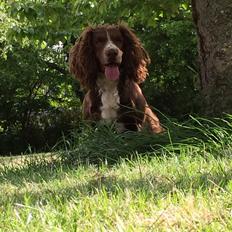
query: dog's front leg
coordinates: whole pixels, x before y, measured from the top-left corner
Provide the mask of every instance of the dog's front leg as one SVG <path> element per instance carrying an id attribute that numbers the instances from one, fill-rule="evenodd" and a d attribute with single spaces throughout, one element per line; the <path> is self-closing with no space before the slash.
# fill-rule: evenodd
<path id="1" fill-rule="evenodd" d="M 160 122 L 158 118 L 148 105 L 146 100 L 140 88 L 136 83 L 134 86 L 134 99 L 136 107 L 137 113 L 138 111 L 137 116 L 139 124 L 141 124 L 142 128 L 148 126 L 149 130 L 153 132 L 154 133 L 160 133 L 164 131 L 164 130 L 160 124 Z"/>

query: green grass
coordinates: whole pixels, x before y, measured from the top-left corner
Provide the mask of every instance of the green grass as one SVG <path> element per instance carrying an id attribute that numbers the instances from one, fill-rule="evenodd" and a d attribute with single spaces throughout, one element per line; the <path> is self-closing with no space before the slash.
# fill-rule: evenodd
<path id="1" fill-rule="evenodd" d="M 63 152 L 45 156 L 41 155 L 1 159 L 0 168 L 0 231 L 116 231 L 232 231 L 232 132 L 231 116 L 224 120 L 209 121 L 205 119 L 194 119 L 181 125 L 171 122 L 167 123 L 168 129 L 165 134 L 158 136 L 152 136 L 145 133 L 127 133 L 119 135 L 110 128 L 84 129 L 81 133 L 75 134 L 69 141 L 65 140 Z"/>

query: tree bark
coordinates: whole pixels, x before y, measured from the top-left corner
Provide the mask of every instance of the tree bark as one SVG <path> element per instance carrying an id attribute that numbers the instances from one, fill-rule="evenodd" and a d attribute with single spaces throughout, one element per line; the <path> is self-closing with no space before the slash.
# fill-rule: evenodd
<path id="1" fill-rule="evenodd" d="M 216 116 L 222 115 L 224 113 L 232 113 L 232 0 L 192 0 L 192 6 L 193 18 L 196 25 L 198 38 L 198 45 L 200 69 L 200 77 L 202 92 L 202 112 L 207 115 Z"/>

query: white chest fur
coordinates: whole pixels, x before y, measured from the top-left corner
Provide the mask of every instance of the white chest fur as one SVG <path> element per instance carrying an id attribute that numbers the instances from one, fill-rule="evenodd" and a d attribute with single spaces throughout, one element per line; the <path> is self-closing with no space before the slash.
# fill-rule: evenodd
<path id="1" fill-rule="evenodd" d="M 104 121 L 109 122 L 113 122 L 117 117 L 117 111 L 119 108 L 120 99 L 119 96 L 117 88 L 118 82 L 109 80 L 104 77 L 102 78 L 100 77 L 97 82 L 101 96 L 102 105 L 100 109 L 101 111 L 101 116 Z"/>

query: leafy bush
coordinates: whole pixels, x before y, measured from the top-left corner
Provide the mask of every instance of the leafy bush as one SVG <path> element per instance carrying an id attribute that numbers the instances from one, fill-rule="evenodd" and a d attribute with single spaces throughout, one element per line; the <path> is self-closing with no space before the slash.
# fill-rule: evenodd
<path id="1" fill-rule="evenodd" d="M 0 125 L 1 129 L 0 133 L 1 139 L 0 154 L 13 153 L 23 151 L 29 146 L 39 150 L 47 148 L 54 145 L 63 133 L 67 133 L 72 128 L 76 125 L 80 117 L 80 102 L 75 96 L 72 86 L 72 78 L 66 73 L 60 73 L 56 68 L 52 68 L 50 64 L 55 64 L 53 58 L 53 63 L 44 60 L 43 56 L 49 57 L 48 51 L 33 48 L 32 46 L 23 48 L 18 44 L 15 44 L 7 54 L 7 60 L 0 56 L 0 110 Z M 57 62 L 61 59 L 59 52 L 55 58 Z M 52 51 L 54 56 L 56 51 Z"/>
<path id="2" fill-rule="evenodd" d="M 196 101 L 199 89 L 198 82 L 198 75 L 196 69 L 197 48 L 195 32 L 192 21 L 184 19 L 182 20 L 165 20 L 160 22 L 155 29 L 151 30 L 148 34 L 149 38 L 146 38 L 146 46 L 150 54 L 152 62 L 150 66 L 150 76 L 144 86 L 144 91 L 149 100 L 149 102 L 160 110 L 170 116 L 178 117 L 180 118 L 187 114 L 197 113 L 197 106 Z"/>

